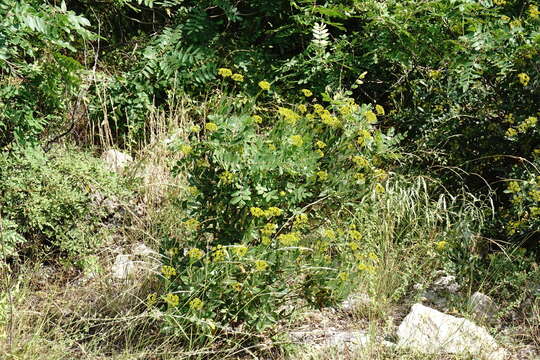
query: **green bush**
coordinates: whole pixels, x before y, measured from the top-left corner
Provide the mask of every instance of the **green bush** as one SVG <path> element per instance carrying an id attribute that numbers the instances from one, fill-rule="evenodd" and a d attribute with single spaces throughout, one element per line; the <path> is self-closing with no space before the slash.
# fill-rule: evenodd
<path id="1" fill-rule="evenodd" d="M 332 303 L 343 296 L 345 284 L 355 276 L 349 276 L 351 268 L 355 274 L 370 267 L 356 269 L 354 254 L 347 251 L 349 242 L 358 242 L 361 238 L 360 230 L 350 229 L 337 233 L 319 217 L 363 201 L 368 202 L 384 193 L 388 173 L 382 167 L 396 156 L 392 150 L 393 138 L 376 127 L 377 113 L 382 117 L 385 109 L 357 104 L 344 94 L 324 95 L 326 107 L 314 99 L 308 88 L 298 92 L 306 99 L 303 103 L 286 106 L 270 106 L 273 97 L 279 97 L 271 90 L 271 84 L 261 81 L 259 98 L 265 102 L 250 104 L 239 110 L 233 105 L 237 98 L 222 97 L 204 124 L 191 126 L 187 142 L 172 143 L 184 155 L 175 168 L 176 174 L 187 174 L 188 194 L 177 203 L 186 215 L 182 223 L 186 234 L 183 240 L 165 239 L 162 250 L 168 259 L 162 270 L 165 279 L 162 297 L 154 293 L 151 303 L 159 302 L 166 309 L 171 329 L 180 334 L 190 322 L 196 334 L 211 335 L 213 326 L 223 329 L 230 327 L 261 331 L 285 316 L 290 309 L 282 306 L 290 299 L 300 299 L 321 306 Z M 224 82 L 247 82 L 228 69 L 219 69 Z"/>
<path id="2" fill-rule="evenodd" d="M 116 179 L 105 170 L 99 160 L 94 159 L 89 156 L 72 152 L 63 153 L 58 150 L 48 155 L 37 149 L 28 148 L 0 154 L 0 217 L 2 221 L 2 238 L 5 254 L 10 257 L 23 256 L 52 255 L 66 258 L 73 262 L 81 261 L 84 256 L 89 255 L 101 244 L 107 232 L 101 220 L 108 216 L 105 209 L 91 201 L 91 194 L 99 193 L 106 197 L 111 197 L 124 193 Z"/>

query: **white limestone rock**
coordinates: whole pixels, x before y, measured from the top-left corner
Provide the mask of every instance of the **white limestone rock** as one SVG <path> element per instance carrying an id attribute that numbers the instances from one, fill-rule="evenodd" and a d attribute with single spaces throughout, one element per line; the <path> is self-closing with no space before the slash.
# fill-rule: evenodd
<path id="1" fill-rule="evenodd" d="M 472 311 L 475 316 L 478 320 L 484 320 L 493 321 L 497 312 L 498 312 L 498 307 L 492 299 L 488 296 L 480 292 L 474 292 L 469 299 L 469 303 Z"/>
<path id="2" fill-rule="evenodd" d="M 129 255 L 121 254 L 116 256 L 115 261 L 111 269 L 112 274 L 113 278 L 118 279 L 126 279 L 135 273 L 136 270 L 134 262 L 131 260 Z"/>
<path id="3" fill-rule="evenodd" d="M 399 327 L 397 334 L 399 339 L 398 344 L 399 346 L 412 348 L 418 351 L 429 354 L 447 353 L 452 354 L 469 354 L 487 360 L 502 360 L 506 358 L 506 351 L 500 347 L 489 333 L 483 328 L 476 325 L 469 320 L 448 315 L 420 304 L 416 304 L 412 306 L 411 312 L 405 318 Z"/>
<path id="4" fill-rule="evenodd" d="M 111 149 L 104 152 L 101 157 L 102 159 L 110 170 L 117 173 L 121 173 L 125 169 L 127 165 L 133 161 L 133 159 L 130 155 L 113 149 Z"/>

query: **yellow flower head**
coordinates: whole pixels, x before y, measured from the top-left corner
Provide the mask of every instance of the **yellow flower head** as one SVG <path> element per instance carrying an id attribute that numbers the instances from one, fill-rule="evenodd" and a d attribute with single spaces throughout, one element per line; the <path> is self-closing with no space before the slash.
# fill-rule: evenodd
<path id="1" fill-rule="evenodd" d="M 251 207 L 250 210 L 251 215 L 255 217 L 264 217 L 266 215 L 265 211 L 258 207 Z"/>
<path id="2" fill-rule="evenodd" d="M 190 309 L 195 310 L 193 311 L 198 311 L 202 310 L 204 303 L 201 299 L 197 298 L 195 298 L 189 302 Z"/>
<path id="3" fill-rule="evenodd" d="M 319 149 L 316 149 L 318 150 L 314 150 L 316 151 L 314 152 L 318 154 L 320 158 L 324 157 L 324 155 L 325 155 L 323 151 Z"/>
<path id="4" fill-rule="evenodd" d="M 267 269 L 268 265 L 267 261 L 258 259 L 254 263 L 256 271 L 263 271 Z"/>
<path id="5" fill-rule="evenodd" d="M 324 181 L 328 179 L 328 173 L 325 171 L 318 171 L 316 174 L 318 178 L 320 181 Z"/>
<path id="6" fill-rule="evenodd" d="M 271 218 L 269 217 L 281 216 L 283 212 L 283 210 L 279 208 L 275 207 L 271 207 L 264 211 L 266 217 Z"/>
<path id="7" fill-rule="evenodd" d="M 201 259 L 205 254 L 206 253 L 202 250 L 197 248 L 190 248 L 192 249 L 188 250 L 186 254 L 190 259 L 195 261 Z"/>
<path id="8" fill-rule="evenodd" d="M 146 300 L 146 305 L 147 307 L 151 307 L 155 305 L 157 302 L 157 298 L 158 298 L 156 293 L 150 293 L 152 294 L 148 294 Z"/>
<path id="9" fill-rule="evenodd" d="M 205 129 L 208 131 L 213 132 L 218 130 L 218 125 L 212 122 L 209 122 L 205 124 Z"/>
<path id="10" fill-rule="evenodd" d="M 524 73 L 521 73 L 517 75 L 517 76 L 520 82 L 523 86 L 527 86 L 530 80 L 530 78 L 528 74 Z"/>
<path id="11" fill-rule="evenodd" d="M 517 193 L 521 191 L 521 188 L 518 182 L 516 181 L 510 181 L 507 186 L 508 192 L 513 193 Z"/>
<path id="12" fill-rule="evenodd" d="M 192 147 L 189 145 L 183 144 L 185 145 L 181 145 L 180 150 L 183 155 L 186 156 L 190 154 L 192 150 Z"/>
<path id="13" fill-rule="evenodd" d="M 327 146 L 326 143 L 323 142 L 323 141 L 317 140 L 319 141 L 316 141 L 315 145 L 320 149 L 322 149 L 326 147 Z"/>
<path id="14" fill-rule="evenodd" d="M 238 73 L 231 75 L 231 79 L 237 82 L 242 82 L 244 80 L 244 76 L 240 74 L 236 74 Z"/>
<path id="15" fill-rule="evenodd" d="M 353 156 L 352 160 L 357 166 L 361 168 L 365 168 L 369 167 L 369 163 L 367 159 L 364 157 L 360 155 L 355 155 L 357 156 Z"/>
<path id="16" fill-rule="evenodd" d="M 294 245 L 299 242 L 300 238 L 299 233 L 297 232 L 293 232 L 285 234 L 280 234 L 277 238 L 278 241 L 284 246 L 289 246 Z"/>
<path id="17" fill-rule="evenodd" d="M 301 105 L 297 105 L 299 106 L 297 107 L 299 112 L 303 114 L 307 112 L 307 106 L 303 104 L 299 104 Z"/>
<path id="18" fill-rule="evenodd" d="M 164 300 L 169 306 L 170 307 L 175 307 L 179 305 L 179 296 L 171 293 L 168 293 L 165 297 L 164 295 Z"/>
<path id="19" fill-rule="evenodd" d="M 239 245 L 234 247 L 233 246 L 233 251 L 238 257 L 242 257 L 245 256 L 248 251 L 248 247 L 244 245 Z"/>
<path id="20" fill-rule="evenodd" d="M 279 107 L 278 109 L 278 113 L 289 123 L 294 124 L 301 118 L 300 115 L 299 115 L 292 110 L 287 108 Z"/>
<path id="21" fill-rule="evenodd" d="M 493 0 L 493 3 L 496 5 L 501 6 L 506 4 L 506 0 Z"/>
<path id="22" fill-rule="evenodd" d="M 270 84 L 269 82 L 265 81 L 260 81 L 258 84 L 261 89 L 264 90 L 268 91 L 269 90 L 271 85 Z"/>
<path id="23" fill-rule="evenodd" d="M 377 122 L 377 117 L 375 113 L 372 111 L 370 110 L 365 113 L 364 114 L 365 117 L 368 123 L 372 124 L 376 122 Z"/>
<path id="24" fill-rule="evenodd" d="M 537 5 L 531 5 L 533 4 L 529 5 L 528 11 L 531 18 L 538 18 L 540 14 L 540 10 L 539 10 Z"/>
<path id="25" fill-rule="evenodd" d="M 384 107 L 378 104 L 377 104 L 375 108 L 376 110 L 377 115 L 385 115 L 385 111 Z"/>
<path id="26" fill-rule="evenodd" d="M 303 141 L 302 136 L 298 135 L 294 135 L 290 137 L 290 143 L 295 146 L 301 146 L 303 145 Z"/>
<path id="27" fill-rule="evenodd" d="M 505 134 L 507 135 L 505 136 L 511 137 L 515 137 L 517 134 L 517 130 L 514 128 L 508 128 Z"/>
<path id="28" fill-rule="evenodd" d="M 195 133 L 196 133 L 200 132 L 200 128 L 201 129 L 199 125 L 192 125 L 190 128 L 190 132 Z"/>
<path id="29" fill-rule="evenodd" d="M 262 236 L 261 241 L 262 244 L 266 246 L 270 245 L 271 243 L 271 238 L 268 236 Z"/>
<path id="30" fill-rule="evenodd" d="M 253 121 L 253 122 L 258 124 L 262 123 L 263 120 L 261 116 L 257 115 L 252 115 L 251 118 Z"/>
<path id="31" fill-rule="evenodd" d="M 242 290 L 243 286 L 241 283 L 237 282 L 236 282 L 232 284 L 232 287 L 235 291 L 240 292 Z"/>
<path id="32" fill-rule="evenodd" d="M 269 236 L 276 232 L 277 228 L 277 225 L 272 223 L 268 223 L 261 229 L 261 233 L 264 235 Z"/>
<path id="33" fill-rule="evenodd" d="M 308 215 L 304 213 L 303 213 L 296 215 L 295 218 L 293 225 L 295 227 L 300 227 L 306 225 L 308 222 Z"/>
<path id="34" fill-rule="evenodd" d="M 167 279 L 170 279 L 171 277 L 176 275 L 176 272 L 175 268 L 172 267 L 167 265 L 163 265 L 165 266 L 162 266 L 161 271 L 162 275 Z"/>
<path id="35" fill-rule="evenodd" d="M 311 97 L 313 95 L 312 91 L 311 91 L 307 89 L 302 89 L 301 91 L 305 97 Z"/>
<path id="36" fill-rule="evenodd" d="M 378 182 L 375 186 L 375 190 L 377 194 L 381 194 L 385 192 L 385 188 L 380 184 Z"/>
<path id="37" fill-rule="evenodd" d="M 219 176 L 220 181 L 223 185 L 227 185 L 232 183 L 234 180 L 234 174 L 228 171 L 223 171 Z"/>
<path id="38" fill-rule="evenodd" d="M 195 231 L 199 229 L 200 223 L 199 221 L 193 218 L 187 220 L 183 223 L 185 227 L 189 230 Z"/>
<path id="39" fill-rule="evenodd" d="M 329 239 L 333 240 L 337 237 L 336 236 L 335 232 L 331 229 L 325 229 L 323 232 L 323 236 Z"/>
<path id="40" fill-rule="evenodd" d="M 352 229 L 350 231 L 349 229 L 349 234 L 352 239 L 358 241 L 362 239 L 362 235 L 359 231 Z"/>
<path id="41" fill-rule="evenodd" d="M 219 247 L 213 249 L 214 251 L 212 255 L 213 260 L 214 262 L 218 262 L 222 261 L 226 258 L 227 254 L 226 250 L 224 249 L 220 246 L 217 246 Z"/>
<path id="42" fill-rule="evenodd" d="M 218 74 L 224 78 L 232 76 L 232 74 L 233 74 L 231 70 L 227 68 L 219 68 L 218 70 Z"/>
<path id="43" fill-rule="evenodd" d="M 435 243 L 435 246 L 438 251 L 442 251 L 443 250 L 447 247 L 448 243 L 445 241 L 440 241 Z"/>

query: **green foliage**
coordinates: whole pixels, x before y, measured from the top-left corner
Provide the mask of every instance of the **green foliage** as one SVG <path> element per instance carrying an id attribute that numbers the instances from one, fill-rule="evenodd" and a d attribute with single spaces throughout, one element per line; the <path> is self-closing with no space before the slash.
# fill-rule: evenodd
<path id="1" fill-rule="evenodd" d="M 169 260 L 162 270 L 165 289 L 159 301 L 167 310 L 168 329 L 186 337 L 186 325 L 195 328 L 187 334 L 214 335 L 216 330 L 231 327 L 260 332 L 289 314 L 291 310 L 281 306 L 293 299 L 303 298 L 314 305 L 323 306 L 334 302 L 345 294 L 346 285 L 361 272 L 372 270 L 368 262 L 363 269 L 355 267 L 355 254 L 347 251 L 349 241 L 358 242 L 362 237 L 360 231 L 336 232 L 319 219 L 322 214 L 376 199 L 385 192 L 384 184 L 389 174 L 380 167 L 395 157 L 391 147 L 393 138 L 376 127 L 377 117 L 369 105 L 359 105 L 342 93 L 331 96 L 325 93 L 326 107 L 316 101 L 283 107 L 270 107 L 269 102 L 280 97 L 262 81 L 260 97 L 266 104 L 249 104 L 239 110 L 234 104 L 238 97 L 218 99 L 213 112 L 202 126 L 194 124 L 189 130 L 188 142 L 175 142 L 171 145 L 184 154 L 174 171 L 178 174 L 187 174 L 188 194 L 177 202 L 187 216 L 182 223 L 186 233 L 181 243 L 169 237 L 163 242 L 163 251 Z M 247 82 L 226 69 L 219 69 L 224 82 Z M 309 90 L 302 89 L 306 99 L 313 96 Z M 384 110 L 378 106 L 377 110 L 381 115 Z M 151 302 L 158 301 L 157 293 Z"/>
<path id="2" fill-rule="evenodd" d="M 77 93 L 80 85 L 80 71 L 82 67 L 74 58 L 64 55 L 69 51 L 75 51 L 74 42 L 80 39 L 92 39 L 94 35 L 85 28 L 89 25 L 87 20 L 66 9 L 64 1 L 59 8 L 39 1 L 18 1 L 6 0 L 0 6 L 0 149 L 13 142 L 22 144 L 29 142 L 35 143 L 44 132 L 53 135 L 66 123 L 66 115 L 70 102 Z"/>
<path id="3" fill-rule="evenodd" d="M 71 261 L 75 262 L 94 251 L 104 238 L 107 232 L 100 220 L 106 216 L 105 210 L 92 203 L 90 198 L 93 193 L 100 192 L 106 197 L 121 193 L 116 180 L 107 173 L 98 161 L 84 155 L 56 152 L 49 156 L 38 150 L 28 149 L 0 154 L 0 216 L 2 223 L 2 239 L 4 255 L 10 257 L 43 254 L 49 252 L 67 257 Z"/>

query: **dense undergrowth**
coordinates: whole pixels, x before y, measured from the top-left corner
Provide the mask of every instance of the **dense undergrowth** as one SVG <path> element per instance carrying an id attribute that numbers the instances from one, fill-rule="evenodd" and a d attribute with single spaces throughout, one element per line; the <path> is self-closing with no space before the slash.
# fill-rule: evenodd
<path id="1" fill-rule="evenodd" d="M 455 311 L 467 315 L 466 295 L 481 289 L 502 304 L 498 320 L 525 330 L 524 342 L 539 346 L 540 132 L 538 126 L 540 87 L 540 14 L 537 1 L 485 0 L 374 1 L 370 0 L 307 2 L 288 1 L 166 0 L 62 1 L 6 0 L 0 4 L 0 260 L 2 275 L 0 302 L 0 352 L 14 359 L 34 359 L 45 351 L 47 358 L 179 358 L 295 357 L 285 332 L 303 310 L 337 305 L 351 293 L 363 292 L 373 300 L 369 308 L 357 308 L 357 316 L 381 324 L 398 308 L 420 297 L 419 284 L 429 285 L 442 272 L 458 277 L 462 290 L 448 301 Z M 158 266 L 119 283 L 108 274 L 116 255 L 142 243 L 154 250 Z M 113 147 L 135 156 L 134 163 L 115 174 L 96 155 Z M 401 356 L 374 352 L 370 358 Z"/>

